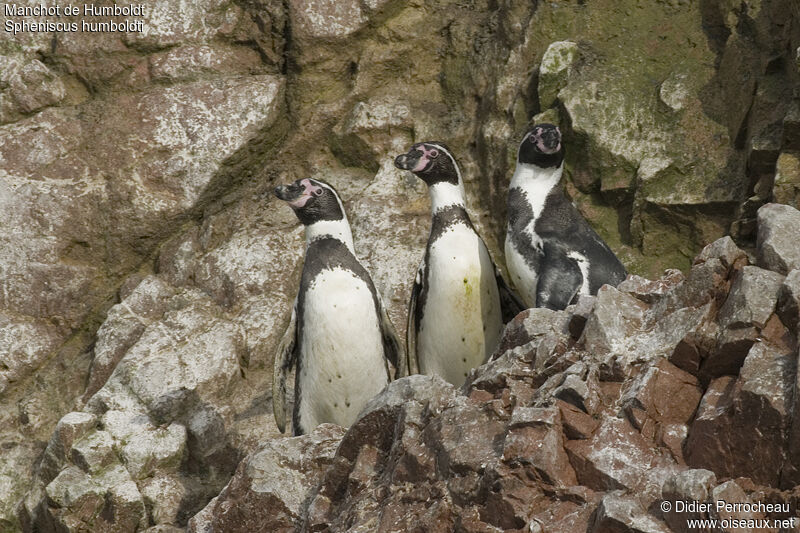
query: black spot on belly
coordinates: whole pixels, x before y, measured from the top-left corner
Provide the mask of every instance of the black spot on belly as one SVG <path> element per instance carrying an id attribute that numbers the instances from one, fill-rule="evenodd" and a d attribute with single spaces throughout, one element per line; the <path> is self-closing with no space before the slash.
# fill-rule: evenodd
<path id="1" fill-rule="evenodd" d="M 465 342 L 465 337 L 462 337 L 462 343 Z"/>
<path id="2" fill-rule="evenodd" d="M 351 405 L 349 401 L 344 402 L 346 403 L 346 407 L 350 407 L 350 405 Z"/>
<path id="3" fill-rule="evenodd" d="M 466 358 L 462 358 L 462 360 L 465 364 L 467 361 L 467 359 Z"/>

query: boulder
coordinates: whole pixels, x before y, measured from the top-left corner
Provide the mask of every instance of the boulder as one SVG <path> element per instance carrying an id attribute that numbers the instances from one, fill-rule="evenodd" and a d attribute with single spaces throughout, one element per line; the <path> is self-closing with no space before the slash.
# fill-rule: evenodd
<path id="1" fill-rule="evenodd" d="M 766 204 L 758 210 L 758 254 L 759 264 L 765 268 L 784 275 L 793 269 L 800 268 L 800 251 L 796 239 L 797 229 L 800 225 L 800 211 L 788 205 L 774 204 Z"/>
<path id="2" fill-rule="evenodd" d="M 334 425 L 324 424 L 317 427 L 312 433 L 299 437 L 272 441 L 244 459 L 240 464 L 230 482 L 204 509 L 190 520 L 188 530 L 196 533 L 216 531 L 245 532 L 260 530 L 261 531 L 287 532 L 296 531 L 307 495 L 321 480 L 324 472 L 330 465 L 343 434 L 342 428 Z"/>

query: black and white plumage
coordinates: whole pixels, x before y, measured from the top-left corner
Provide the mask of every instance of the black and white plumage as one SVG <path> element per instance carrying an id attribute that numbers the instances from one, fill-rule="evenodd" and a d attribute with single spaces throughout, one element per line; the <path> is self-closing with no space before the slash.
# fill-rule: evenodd
<path id="1" fill-rule="evenodd" d="M 507 265 L 512 282 L 528 306 L 562 309 L 572 303 L 578 294 L 595 294 L 603 284 L 617 285 L 626 278 L 625 268 L 612 251 L 564 195 L 561 183 L 564 154 L 559 128 L 551 124 L 540 124 L 533 127 L 520 142 L 516 167 L 508 192 L 508 220 L 505 250 Z"/>
<path id="2" fill-rule="evenodd" d="M 396 334 L 369 274 L 355 256 L 351 231 L 343 206 L 334 188 L 319 180 L 303 179 L 275 188 L 275 195 L 289 204 L 305 227 L 306 251 L 300 286 L 294 303 L 291 321 L 279 345 L 275 358 L 273 384 L 273 410 L 278 427 L 282 433 L 285 428 L 285 411 L 286 377 L 296 363 L 294 412 L 292 418 L 294 436 L 312 431 L 320 423 L 334 423 L 347 427 L 352 424 L 366 403 L 390 382 L 389 362 L 396 366 L 405 362 Z"/>
<path id="3" fill-rule="evenodd" d="M 408 368 L 410 373 L 436 374 L 458 387 L 462 384 L 469 370 L 484 363 L 496 347 L 504 324 L 523 309 L 521 301 L 510 291 L 495 266 L 484 242 L 474 229 L 466 209 L 464 186 L 456 161 L 445 145 L 436 141 L 413 144 L 408 152 L 396 157 L 395 166 L 413 173 L 428 185 L 432 203 L 432 225 L 425 255 L 417 273 L 410 302 L 407 335 Z"/>

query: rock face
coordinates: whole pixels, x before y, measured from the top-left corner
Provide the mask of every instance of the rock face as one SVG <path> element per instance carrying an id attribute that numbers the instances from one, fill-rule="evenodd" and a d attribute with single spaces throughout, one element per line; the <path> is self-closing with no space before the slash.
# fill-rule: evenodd
<path id="1" fill-rule="evenodd" d="M 658 481 L 691 467 L 709 469 L 722 481 L 740 474 L 778 491 L 798 482 L 800 428 L 791 395 L 798 308 L 796 229 L 800 147 L 800 14 L 791 0 L 676 2 L 611 1 L 567 2 L 257 0 L 148 1 L 141 33 L 0 32 L 0 530 L 172 530 L 192 524 L 195 529 L 248 527 L 226 511 L 242 497 L 253 508 L 283 506 L 263 527 L 416 528 L 418 518 L 443 530 L 543 529 L 658 530 L 650 506 Z M 271 365 L 295 292 L 304 239 L 294 216 L 264 192 L 303 175 L 327 180 L 340 190 L 353 228 L 357 254 L 372 274 L 398 331 L 404 331 L 410 286 L 425 245 L 430 217 L 425 186 L 392 166 L 392 157 L 418 140 L 447 141 L 461 162 L 473 220 L 502 268 L 505 194 L 518 141 L 534 116 L 561 125 L 567 149 L 565 189 L 572 200 L 636 275 L 563 313 L 529 310 L 513 322 L 494 358 L 461 392 L 418 381 L 395 387 L 335 448 L 336 429 L 281 445 L 271 415 Z M 724 454 L 714 457 L 696 445 L 705 434 L 713 447 L 732 446 L 744 416 L 746 431 L 763 431 L 758 469 Z M 274 468 L 309 482 L 271 489 L 258 472 Z M 398 439 L 368 440 L 391 425 Z M 720 490 L 760 491 L 743 482 Z M 618 457 L 607 452 L 606 439 L 620 443 Z"/>
<path id="2" fill-rule="evenodd" d="M 686 277 L 669 273 L 657 281 L 629 279 L 617 289 L 605 287 L 599 295 L 559 312 L 542 309 L 526 310 L 507 326 L 500 348 L 492 361 L 474 371 L 458 391 L 437 377 L 411 376 L 394 382 L 367 405 L 356 423 L 341 436 L 325 440 L 325 451 L 318 452 L 321 434 L 276 441 L 244 460 L 226 489 L 191 521 L 193 531 L 246 530 L 359 531 L 416 531 L 422 523 L 427 531 L 537 531 L 646 532 L 691 531 L 687 518 L 781 519 L 795 514 L 718 510 L 708 513 L 661 506 L 662 502 L 767 502 L 793 506 L 797 476 L 797 412 L 792 395 L 798 375 L 797 328 L 784 325 L 774 309 L 784 275 L 749 265 L 743 253 L 726 237 L 705 248 Z M 722 375 L 706 383 L 702 369 L 726 338 L 726 330 L 751 330 L 753 335 L 743 361 L 729 360 Z M 685 370 L 670 362 L 681 345 L 696 346 L 698 363 Z M 264 464 L 266 449 L 272 450 L 273 475 L 253 474 L 254 465 Z M 294 481 L 300 468 L 309 473 L 301 488 Z M 268 501 L 268 508 L 250 512 L 253 501 Z"/>

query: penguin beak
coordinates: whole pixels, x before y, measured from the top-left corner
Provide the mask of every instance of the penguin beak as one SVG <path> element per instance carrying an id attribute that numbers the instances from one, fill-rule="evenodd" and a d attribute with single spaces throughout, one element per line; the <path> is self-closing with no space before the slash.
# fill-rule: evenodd
<path id="1" fill-rule="evenodd" d="M 419 158 L 418 157 L 414 157 L 407 153 L 408 154 L 402 154 L 396 157 L 394 161 L 394 165 L 399 169 L 404 170 L 410 170 L 416 166 Z"/>
<path id="2" fill-rule="evenodd" d="M 275 188 L 273 192 L 276 197 L 280 199 L 288 202 L 291 198 L 289 194 L 287 185 L 282 185 Z"/>
<path id="3" fill-rule="evenodd" d="M 290 202 L 297 200 L 304 192 L 303 187 L 296 183 L 281 185 L 275 188 L 274 191 L 275 196 L 283 201 Z"/>

